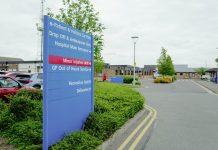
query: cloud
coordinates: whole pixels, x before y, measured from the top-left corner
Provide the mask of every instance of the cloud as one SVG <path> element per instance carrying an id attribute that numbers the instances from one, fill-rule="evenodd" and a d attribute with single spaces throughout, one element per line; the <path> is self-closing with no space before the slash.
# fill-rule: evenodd
<path id="1" fill-rule="evenodd" d="M 205 60 L 210 67 L 217 66 L 213 58 L 218 57 L 218 49 L 216 51 L 218 35 L 218 18 L 217 11 L 218 1 L 214 0 L 143 0 L 112 0 L 108 1 L 96 0 L 91 0 L 96 10 L 100 12 L 100 19 L 105 25 L 107 29 L 104 31 L 105 43 L 104 50 L 102 54 L 106 62 L 113 64 L 133 64 L 133 43 L 130 36 L 136 35 L 140 37 L 136 45 L 136 60 L 138 65 L 142 66 L 145 64 L 155 64 L 160 54 L 161 47 L 164 46 L 168 51 L 175 63 L 188 64 L 193 67 L 205 66 Z M 37 32 L 35 24 L 40 21 L 40 1 L 33 1 L 23 0 L 22 3 L 19 1 L 8 0 L 1 2 L 0 11 L 0 22 L 1 26 L 0 30 L 1 36 L 0 52 L 2 56 L 20 57 L 27 60 L 39 58 L 40 46 L 40 37 Z M 46 1 L 45 6 L 52 8 L 56 13 L 61 5 L 61 0 L 54 0 L 52 1 Z"/>

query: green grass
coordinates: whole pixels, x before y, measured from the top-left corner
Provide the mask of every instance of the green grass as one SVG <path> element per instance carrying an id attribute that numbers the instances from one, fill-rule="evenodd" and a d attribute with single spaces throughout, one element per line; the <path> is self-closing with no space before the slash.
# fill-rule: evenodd
<path id="1" fill-rule="evenodd" d="M 83 130 L 74 133 L 67 136 L 61 141 L 51 147 L 50 149 L 55 150 L 63 150 L 67 149 L 76 150 L 81 149 L 88 150 L 94 149 L 104 141 L 108 139 L 113 133 L 123 125 L 139 111 L 143 109 L 144 99 L 140 94 L 132 89 L 135 86 L 129 85 L 122 85 L 103 82 L 95 82 L 95 111 L 89 115 L 85 123 Z M 42 145 L 42 93 L 33 93 L 21 92 L 11 99 L 11 103 L 7 104 L 0 102 L 0 109 L 2 110 L 0 113 L 0 124 L 5 123 L 0 126 L 0 136 L 7 138 L 9 141 L 9 143 L 15 145 L 19 149 L 26 150 L 30 149 L 35 150 L 41 149 Z"/>

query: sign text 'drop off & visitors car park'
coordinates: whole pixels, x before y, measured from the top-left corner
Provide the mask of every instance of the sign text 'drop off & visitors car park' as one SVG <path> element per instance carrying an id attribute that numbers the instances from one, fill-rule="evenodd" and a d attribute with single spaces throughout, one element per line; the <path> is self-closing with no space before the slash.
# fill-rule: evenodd
<path id="1" fill-rule="evenodd" d="M 45 15 L 44 20 L 44 53 L 43 70 L 44 74 L 43 109 L 43 149 L 47 149 L 48 147 L 64 138 L 66 135 L 81 129 L 83 124 L 90 112 L 94 110 L 93 93 L 93 37 L 86 33 L 73 28 L 63 23 L 53 19 Z"/>

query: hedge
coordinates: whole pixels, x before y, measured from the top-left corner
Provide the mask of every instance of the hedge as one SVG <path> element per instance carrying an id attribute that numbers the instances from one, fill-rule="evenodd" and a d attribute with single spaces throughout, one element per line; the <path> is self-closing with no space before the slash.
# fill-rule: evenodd
<path id="1" fill-rule="evenodd" d="M 123 76 L 124 78 L 124 83 L 128 84 L 132 84 L 133 82 L 133 76 L 129 75 L 125 75 Z M 135 79 L 138 83 L 138 77 L 136 75 Z"/>
<path id="2" fill-rule="evenodd" d="M 51 147 L 52 150 L 65 149 L 94 149 L 104 141 L 110 137 L 113 133 L 123 125 L 124 125 L 127 120 L 131 118 L 139 111 L 143 108 L 144 101 L 144 97 L 139 94 L 139 93 L 135 91 L 130 88 L 131 86 L 112 84 L 113 83 L 95 82 L 95 111 L 88 117 L 83 130 L 72 134 L 68 136 L 58 143 Z M 83 136 L 79 138 L 74 135 L 79 134 L 86 136 L 90 136 L 90 141 L 84 140 L 83 142 Z M 75 144 L 75 140 L 78 142 Z"/>
<path id="3" fill-rule="evenodd" d="M 15 148 L 16 146 L 18 150 L 41 150 L 42 148 L 42 91 L 38 90 L 35 90 L 31 92 L 29 91 L 25 91 L 21 90 L 14 96 L 10 96 L 9 98 L 9 102 L 7 103 L 0 101 L 0 106 L 2 111 L 0 113 L 0 136 L 1 136 L 8 139 L 9 143 L 15 145 Z"/>
<path id="4" fill-rule="evenodd" d="M 154 78 L 154 83 L 171 83 L 175 81 L 175 77 L 171 76 L 161 76 L 157 77 L 155 80 Z"/>
<path id="5" fill-rule="evenodd" d="M 116 130 L 120 128 L 127 120 L 131 118 L 139 111 L 143 109 L 144 99 L 139 93 L 131 89 L 131 86 L 112 84 L 113 83 L 95 82 L 95 111 L 89 115 L 84 125 L 83 130 L 74 133 L 67 136 L 61 141 L 49 148 L 55 150 L 61 150 L 70 149 L 74 150 L 81 149 L 85 149 L 89 150 L 94 149 L 113 134 Z M 42 149 L 42 91 L 34 91 L 34 93 L 27 91 L 19 91 L 15 96 L 11 97 L 9 103 L 5 103 L 0 101 L 0 109 L 2 110 L 0 113 L 0 136 L 4 137 L 8 139 L 10 144 L 12 144 L 19 149 L 26 150 L 37 150 Z"/>

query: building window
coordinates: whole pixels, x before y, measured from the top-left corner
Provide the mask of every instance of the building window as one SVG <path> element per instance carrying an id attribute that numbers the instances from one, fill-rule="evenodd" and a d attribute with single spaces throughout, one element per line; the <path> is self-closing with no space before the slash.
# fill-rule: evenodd
<path id="1" fill-rule="evenodd" d="M 183 74 L 184 73 L 180 73 L 181 77 Z"/>

